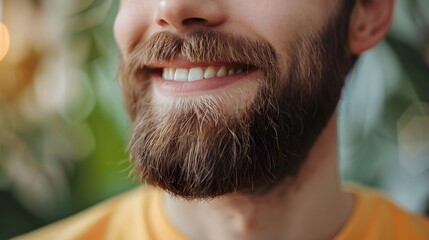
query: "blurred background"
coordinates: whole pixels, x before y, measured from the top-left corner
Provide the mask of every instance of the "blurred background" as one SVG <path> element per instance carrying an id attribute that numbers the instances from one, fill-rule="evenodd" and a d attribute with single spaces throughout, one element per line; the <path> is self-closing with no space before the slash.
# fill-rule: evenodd
<path id="1" fill-rule="evenodd" d="M 118 53 L 113 37 L 112 27 L 119 1 L 109 0 L 56 0 L 0 0 L 0 234 L 0 239 L 4 239 L 33 230 L 86 208 L 103 200 L 138 185 L 130 174 L 130 165 L 127 158 L 128 120 L 123 108 L 116 73 Z M 397 0 L 394 23 L 387 39 L 375 49 L 365 54 L 360 60 L 354 72 L 350 75 L 340 108 L 340 166 L 342 179 L 382 189 L 403 206 L 412 211 L 429 214 L 429 0 Z"/>

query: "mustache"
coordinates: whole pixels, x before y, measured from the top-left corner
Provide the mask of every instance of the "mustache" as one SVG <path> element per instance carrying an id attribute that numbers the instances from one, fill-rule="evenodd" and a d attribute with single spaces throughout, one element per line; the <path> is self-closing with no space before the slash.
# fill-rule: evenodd
<path id="1" fill-rule="evenodd" d="M 198 63 L 221 62 L 235 64 L 246 64 L 261 69 L 274 69 L 273 66 L 277 66 L 277 55 L 275 49 L 267 42 L 263 40 L 257 40 L 246 37 L 220 31 L 200 31 L 192 32 L 182 36 L 170 32 L 164 31 L 155 34 L 148 39 L 137 44 L 131 52 L 129 56 L 125 61 L 130 71 L 134 72 L 143 69 L 148 69 L 150 65 L 156 64 L 160 64 L 171 61 L 177 57 L 182 57 L 194 63 Z"/>

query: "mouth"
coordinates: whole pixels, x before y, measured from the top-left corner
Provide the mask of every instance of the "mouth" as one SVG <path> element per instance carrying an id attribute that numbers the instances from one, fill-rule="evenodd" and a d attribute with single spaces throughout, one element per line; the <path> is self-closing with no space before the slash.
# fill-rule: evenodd
<path id="1" fill-rule="evenodd" d="M 247 65 L 223 65 L 219 66 L 215 65 L 200 67 L 186 68 L 164 67 L 166 68 L 153 69 L 153 72 L 158 74 L 163 80 L 168 81 L 187 82 L 200 81 L 206 79 L 210 79 L 228 77 L 240 74 L 244 72 L 249 72 L 255 69 L 254 67 Z"/>
<path id="2" fill-rule="evenodd" d="M 250 75 L 258 70 L 256 67 L 246 64 L 189 64 L 185 65 L 175 64 L 177 65 L 153 66 L 150 67 L 152 75 L 159 90 L 168 93 L 179 93 L 204 92 L 222 87 L 233 83 L 241 79 L 247 78 Z"/>

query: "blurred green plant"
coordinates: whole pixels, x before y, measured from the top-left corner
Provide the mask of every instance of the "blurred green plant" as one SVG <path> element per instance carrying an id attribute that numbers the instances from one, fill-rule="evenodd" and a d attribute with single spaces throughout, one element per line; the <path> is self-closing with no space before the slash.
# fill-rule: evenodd
<path id="1" fill-rule="evenodd" d="M 126 152 L 128 122 L 122 106 L 118 85 L 115 77 L 118 54 L 112 34 L 112 27 L 117 8 L 117 1 L 92 0 L 68 1 L 63 0 L 55 3 L 48 1 L 10 1 L 5 1 L 5 21 L 10 25 L 13 44 L 10 53 L 0 64 L 0 133 L 0 233 L 0 240 L 31 230 L 67 216 L 136 185 L 129 175 L 129 165 Z M 30 22 L 40 29 L 47 29 L 47 33 L 40 32 L 36 34 L 27 28 Z M 49 37 L 41 38 L 45 33 Z"/>
<path id="2" fill-rule="evenodd" d="M 341 172 L 344 180 L 358 182 L 368 185 L 382 188 L 396 200 L 411 210 L 424 212 L 427 208 L 429 197 L 429 71 L 428 65 L 429 61 L 429 2 L 424 0 L 398 0 L 395 14 L 394 23 L 386 41 L 374 50 L 364 55 L 362 60 L 354 73 L 350 76 L 341 106 L 340 127 L 340 140 Z"/>

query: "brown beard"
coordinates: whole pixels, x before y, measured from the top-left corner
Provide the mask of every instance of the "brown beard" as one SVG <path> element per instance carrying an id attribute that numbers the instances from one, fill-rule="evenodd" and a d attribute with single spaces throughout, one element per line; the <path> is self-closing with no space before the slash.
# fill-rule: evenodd
<path id="1" fill-rule="evenodd" d="M 181 36 L 166 32 L 157 33 L 147 41 L 137 44 L 128 58 L 122 62 L 120 75 L 126 105 L 132 120 L 133 128 L 130 150 L 135 169 L 141 180 L 178 196 L 189 199 L 204 199 L 217 197 L 229 193 L 258 193 L 267 191 L 286 178 L 295 176 L 304 162 L 309 151 L 331 116 L 339 100 L 346 75 L 353 65 L 353 59 L 347 50 L 348 12 L 340 12 L 339 16 L 320 33 L 313 36 L 298 36 L 285 51 L 288 53 L 287 65 L 279 59 L 279 56 L 270 44 L 262 40 L 253 40 L 223 32 L 213 31 L 200 31 Z M 245 108 L 233 114 L 226 113 L 219 101 L 209 97 L 197 97 L 185 100 L 181 99 L 166 105 L 153 102 L 151 73 L 147 65 L 168 61 L 179 55 L 193 62 L 221 62 L 247 64 L 256 68 L 263 73 L 263 78 L 258 80 L 259 88 L 257 95 Z"/>

